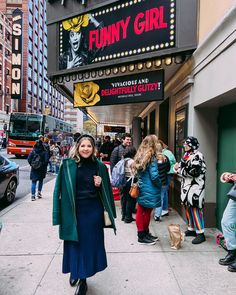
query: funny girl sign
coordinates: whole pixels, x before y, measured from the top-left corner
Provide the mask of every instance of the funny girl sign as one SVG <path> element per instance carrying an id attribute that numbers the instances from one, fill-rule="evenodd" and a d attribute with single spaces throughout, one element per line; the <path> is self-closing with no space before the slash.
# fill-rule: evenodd
<path id="1" fill-rule="evenodd" d="M 70 69 L 94 63 L 99 63 L 137 55 L 159 51 L 175 47 L 176 5 L 176 0 L 142 0 L 124 1 L 122 0 L 115 3 L 90 12 L 86 14 L 80 15 L 74 17 L 63 21 L 59 24 L 60 28 L 59 43 L 60 41 L 59 52 L 59 69 Z"/>
<path id="2" fill-rule="evenodd" d="M 127 75 L 114 78 L 110 78 L 93 81 L 80 82 L 74 84 L 74 107 L 83 107 L 109 105 L 144 102 L 162 100 L 164 97 L 163 93 L 164 91 L 164 70 L 157 71 L 148 72 L 140 74 Z"/>

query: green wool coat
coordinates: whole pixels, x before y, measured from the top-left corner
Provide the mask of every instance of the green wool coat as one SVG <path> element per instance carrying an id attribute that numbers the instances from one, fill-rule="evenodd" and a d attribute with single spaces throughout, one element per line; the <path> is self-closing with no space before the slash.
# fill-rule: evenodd
<path id="1" fill-rule="evenodd" d="M 53 195 L 53 225 L 59 225 L 59 237 L 63 240 L 78 241 L 77 224 L 75 203 L 76 191 L 76 176 L 77 166 L 76 162 L 72 159 L 64 159 L 61 166 L 57 177 Z M 116 218 L 116 210 L 109 177 L 108 172 L 106 165 L 96 159 L 98 166 L 98 174 L 102 179 L 102 183 L 99 189 L 99 195 L 106 211 L 108 212 L 112 225 L 109 227 L 113 228 L 116 234 L 116 230 L 114 218 Z"/>

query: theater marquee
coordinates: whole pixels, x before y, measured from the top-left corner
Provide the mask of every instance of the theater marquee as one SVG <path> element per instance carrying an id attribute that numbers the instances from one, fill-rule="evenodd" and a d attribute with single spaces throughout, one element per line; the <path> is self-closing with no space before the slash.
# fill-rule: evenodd
<path id="1" fill-rule="evenodd" d="M 125 1 L 121 0 L 113 4 L 94 10 L 89 11 L 89 13 L 72 17 L 74 18 L 67 19 L 59 23 L 59 49 L 58 68 L 59 70 L 79 68 L 85 65 L 93 64 L 97 64 L 121 58 L 133 57 L 147 53 L 153 53 L 166 49 L 170 49 L 176 47 L 176 0 L 160 0 L 156 1 L 142 0 Z"/>
<path id="2" fill-rule="evenodd" d="M 164 85 L 164 71 L 160 70 L 146 73 L 123 76 L 115 78 L 110 78 L 93 81 L 81 82 L 74 84 L 74 107 L 83 107 L 109 105 L 144 102 L 162 100 L 164 96 L 163 97 Z"/>

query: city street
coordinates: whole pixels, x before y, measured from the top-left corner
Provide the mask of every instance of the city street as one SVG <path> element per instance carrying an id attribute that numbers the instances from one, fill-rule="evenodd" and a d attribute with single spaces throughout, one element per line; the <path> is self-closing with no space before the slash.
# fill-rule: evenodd
<path id="1" fill-rule="evenodd" d="M 160 240 L 153 246 L 141 245 L 137 243 L 136 226 L 134 222 L 127 224 L 121 221 L 120 202 L 116 201 L 117 212 L 118 216 L 116 220 L 117 230 L 117 235 L 110 229 L 105 229 L 105 239 L 108 263 L 108 268 L 88 279 L 88 295 L 203 295 L 227 295 L 236 294 L 236 285 L 235 274 L 228 271 L 226 266 L 218 265 L 218 259 L 226 255 L 226 251 L 216 244 L 215 238 L 219 231 L 214 228 L 206 228 L 206 242 L 199 245 L 192 245 L 190 236 L 185 239 L 180 250 L 171 249 L 169 241 L 168 224 L 180 224 L 181 230 L 185 231 L 186 227 L 183 219 L 172 209 L 167 217 L 163 217 L 162 222 L 156 222 L 152 219 L 150 229 L 152 233 L 159 236 Z M 21 200 L 17 206 L 13 204 L 0 212 L 0 218 L 3 223 L 3 228 L 0 238 L 0 295 L 73 295 L 76 289 L 69 286 L 69 275 L 62 274 L 61 269 L 62 262 L 63 244 L 58 237 L 58 227 L 52 227 L 52 193 L 55 181 L 53 180 L 44 185 L 42 199 L 31 202 L 29 197 Z"/>
<path id="2" fill-rule="evenodd" d="M 16 198 L 13 205 L 17 205 L 20 200 L 29 194 L 31 190 L 30 171 L 30 167 L 28 163 L 27 158 L 17 158 L 13 155 L 8 155 L 5 148 L 0 151 L 0 154 L 8 158 L 18 164 L 20 168 L 19 169 L 19 184 L 17 188 L 16 194 Z M 55 177 L 50 174 L 47 174 L 46 178 L 44 179 L 44 183 L 46 183 L 51 180 Z M 6 206 L 0 199 L 0 211 L 7 207 Z"/>

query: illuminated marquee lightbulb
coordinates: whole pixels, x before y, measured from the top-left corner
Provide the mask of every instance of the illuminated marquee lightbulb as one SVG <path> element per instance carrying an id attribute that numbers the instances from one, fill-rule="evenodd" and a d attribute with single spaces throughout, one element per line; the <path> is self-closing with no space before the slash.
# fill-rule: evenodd
<path id="1" fill-rule="evenodd" d="M 143 69 L 143 63 L 138 63 L 138 68 L 139 70 Z"/>
<path id="2" fill-rule="evenodd" d="M 162 63 L 162 60 L 161 59 L 157 59 L 155 62 L 155 66 L 158 67 L 160 67 Z"/>
<path id="3" fill-rule="evenodd" d="M 166 63 L 164 64 L 168 66 L 169 64 L 170 66 L 172 62 L 172 58 L 170 57 L 166 57 L 164 61 Z"/>

